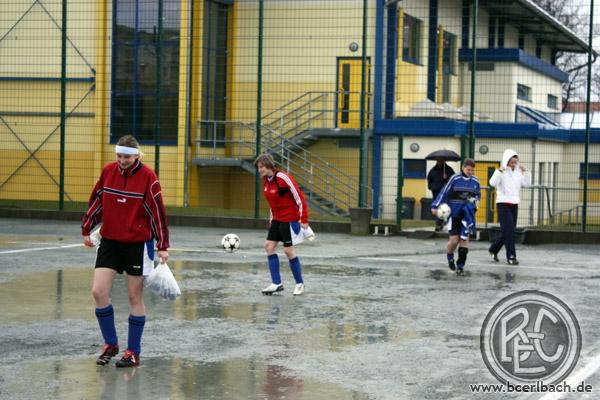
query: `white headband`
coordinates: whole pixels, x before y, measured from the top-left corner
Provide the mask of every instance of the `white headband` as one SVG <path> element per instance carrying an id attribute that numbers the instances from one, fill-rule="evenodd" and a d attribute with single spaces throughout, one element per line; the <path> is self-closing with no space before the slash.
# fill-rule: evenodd
<path id="1" fill-rule="evenodd" d="M 138 148 L 122 146 L 116 145 L 115 150 L 116 153 L 119 154 L 133 155 L 137 155 L 139 154 L 139 150 Z"/>

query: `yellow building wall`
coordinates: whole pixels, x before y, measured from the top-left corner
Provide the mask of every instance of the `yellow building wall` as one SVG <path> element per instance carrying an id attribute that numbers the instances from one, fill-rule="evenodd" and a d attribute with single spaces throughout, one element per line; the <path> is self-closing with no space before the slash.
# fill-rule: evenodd
<path id="1" fill-rule="evenodd" d="M 28 14 L 16 25 L 0 48 L 0 58 L 4 60 L 27 60 L 22 63 L 0 63 L 0 76 L 21 79 L 0 82 L 0 109 L 5 115 L 0 126 L 0 150 L 9 155 L 0 159 L 0 199 L 58 201 L 58 184 L 60 173 L 60 85 L 60 54 L 61 32 L 39 5 L 34 4 Z M 67 80 L 66 111 L 75 113 L 66 119 L 65 156 L 65 189 L 67 201 L 85 202 L 104 165 L 115 160 L 113 145 L 109 143 L 111 36 L 112 12 L 110 2 L 92 2 L 81 0 L 69 0 L 68 8 L 67 78 L 93 78 L 93 82 Z M 188 34 L 181 34 L 180 83 L 178 146 L 161 146 L 160 177 L 165 205 L 182 205 L 184 192 L 184 173 L 186 113 Z M 0 31 L 7 32 L 31 6 L 31 2 L 17 0 L 4 10 Z M 145 155 L 142 162 L 154 169 L 154 146 L 144 146 L 140 148 Z M 61 2 L 43 4 L 55 20 L 61 21 Z M 187 33 L 188 3 L 182 0 L 181 31 Z M 194 193 L 195 167 L 190 167 L 190 193 Z M 29 80 L 25 78 L 53 78 L 54 81 Z M 40 41 L 39 32 L 43 32 L 44 40 Z M 19 39 L 17 44 L 11 35 Z M 36 158 L 29 157 L 32 151 Z"/>
<path id="2" fill-rule="evenodd" d="M 588 202 L 593 203 L 600 203 L 600 180 L 596 179 L 588 179 L 588 188 L 590 189 L 588 193 Z M 579 193 L 579 200 L 582 204 L 584 199 L 583 193 L 584 182 L 581 178 L 579 182 L 579 187 L 581 190 Z"/>
<path id="3" fill-rule="evenodd" d="M 361 45 L 362 13 L 362 4 L 358 2 L 334 4 L 326 1 L 312 2 L 280 2 L 270 1 L 265 3 L 263 70 L 263 116 L 278 108 L 287 102 L 309 91 L 332 92 L 336 90 L 337 57 L 361 57 L 361 48 L 356 52 L 349 51 L 349 43 L 355 42 Z M 258 2 L 235 2 L 234 6 L 236 18 L 233 33 L 236 39 L 232 51 L 234 62 L 235 74 L 232 78 L 231 114 L 230 120 L 256 121 L 257 63 L 257 40 Z M 371 39 L 375 33 L 373 19 L 370 18 L 368 35 Z M 369 15 L 374 16 L 374 2 L 369 2 Z M 367 47 L 367 55 L 372 58 L 374 49 Z"/>

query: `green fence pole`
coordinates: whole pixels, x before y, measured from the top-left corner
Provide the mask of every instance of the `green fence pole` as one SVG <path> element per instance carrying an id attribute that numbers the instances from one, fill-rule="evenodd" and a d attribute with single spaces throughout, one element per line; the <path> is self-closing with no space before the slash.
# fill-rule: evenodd
<path id="1" fill-rule="evenodd" d="M 471 92 L 470 111 L 469 134 L 469 139 L 468 154 L 469 158 L 474 158 L 475 132 L 474 122 L 475 104 L 475 87 L 477 59 L 476 60 L 477 52 L 477 48 L 476 41 L 477 37 L 478 9 L 478 0 L 475 0 L 473 8 L 472 40 L 472 49 L 471 72 Z"/>
<path id="2" fill-rule="evenodd" d="M 61 83 L 60 116 L 60 164 L 59 193 L 59 210 L 64 210 L 65 164 L 65 156 L 66 112 L 66 82 L 67 66 L 66 62 L 67 58 L 66 50 L 67 38 L 67 0 L 62 0 L 62 14 L 61 47 Z"/>
<path id="3" fill-rule="evenodd" d="M 261 133 L 262 111 L 262 78 L 263 56 L 263 41 L 264 19 L 264 0 L 259 0 L 259 16 L 258 39 L 258 54 L 257 77 L 257 93 L 256 126 L 256 156 L 261 155 Z M 261 192 L 260 187 L 260 176 L 257 170 L 255 172 L 255 197 L 254 218 L 259 218 L 260 212 L 260 196 Z"/>
<path id="4" fill-rule="evenodd" d="M 403 136 L 398 136 L 398 150 L 397 173 L 397 188 L 396 199 L 397 197 L 396 206 L 396 225 L 398 226 L 398 230 L 401 231 L 402 229 L 402 220 L 403 198 Z"/>
<path id="5" fill-rule="evenodd" d="M 365 97 L 367 73 L 366 65 L 367 59 L 367 27 L 368 0 L 363 0 L 363 18 L 362 41 L 361 83 L 360 104 L 360 144 L 359 163 L 360 167 L 359 172 L 359 190 L 358 192 L 359 202 L 358 206 L 362 208 L 367 206 L 367 191 L 365 190 L 368 180 L 368 167 L 367 163 L 368 143 L 365 136 L 365 124 L 366 120 L 365 115 L 366 105 L 366 101 Z"/>
<path id="6" fill-rule="evenodd" d="M 590 10 L 590 14 L 588 46 L 587 77 L 586 115 L 585 141 L 584 150 L 584 169 L 583 173 L 584 177 L 582 218 L 582 231 L 587 232 L 587 215 L 588 193 L 589 152 L 590 130 L 590 109 L 592 77 L 592 61 L 593 49 L 592 45 L 593 37 L 593 26 L 594 4 L 594 0 L 591 0 Z"/>
<path id="7" fill-rule="evenodd" d="M 156 38 L 156 88 L 155 111 L 154 138 L 155 146 L 155 160 L 154 165 L 155 173 L 159 176 L 160 158 L 160 149 L 161 127 L 161 105 L 162 83 L 162 42 L 163 20 L 163 0 L 158 0 L 158 30 Z"/>

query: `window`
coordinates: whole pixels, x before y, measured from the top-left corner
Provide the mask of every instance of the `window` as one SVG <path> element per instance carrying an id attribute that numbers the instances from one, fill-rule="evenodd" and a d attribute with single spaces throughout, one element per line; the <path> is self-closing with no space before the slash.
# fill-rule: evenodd
<path id="1" fill-rule="evenodd" d="M 588 178 L 591 179 L 600 179 L 600 163 L 589 163 L 588 166 Z M 580 163 L 580 174 L 579 179 L 584 179 L 584 168 L 585 164 L 584 163 Z"/>
<path id="2" fill-rule="evenodd" d="M 498 42 L 497 47 L 500 48 L 504 48 L 505 30 L 505 26 L 506 24 L 504 19 L 500 19 L 499 21 L 498 28 Z"/>
<path id="3" fill-rule="evenodd" d="M 519 31 L 518 38 L 518 48 L 522 50 L 524 50 L 525 46 L 525 36 L 523 32 L 521 31 Z"/>
<path id="4" fill-rule="evenodd" d="M 549 93 L 547 104 L 548 108 L 558 110 L 558 97 L 553 95 L 550 95 Z"/>
<path id="5" fill-rule="evenodd" d="M 531 101 L 531 88 L 525 85 L 519 84 L 517 86 L 517 98 L 522 100 Z"/>
<path id="6" fill-rule="evenodd" d="M 227 106 L 227 85 L 228 27 L 227 23 L 228 19 L 229 6 L 213 0 L 205 0 L 203 12 L 204 16 L 203 27 L 203 48 L 202 69 L 203 75 L 202 120 L 207 121 L 225 121 Z M 221 122 L 208 122 L 202 125 L 201 146 L 211 146 L 225 147 L 226 125 Z"/>
<path id="7" fill-rule="evenodd" d="M 457 55 L 456 46 L 456 36 L 448 32 L 444 31 L 443 34 L 443 70 L 444 74 L 456 74 L 456 53 Z"/>
<path id="8" fill-rule="evenodd" d="M 403 48 L 402 53 L 403 61 L 419 64 L 419 51 L 421 35 L 421 21 L 409 15 L 404 14 L 403 37 Z"/>
<path id="9" fill-rule="evenodd" d="M 426 160 L 418 159 L 403 159 L 404 176 L 405 178 L 422 179 L 426 178 L 427 173 L 426 172 Z"/>
<path id="10" fill-rule="evenodd" d="M 497 18 L 494 16 L 490 16 L 489 18 L 488 31 L 488 48 L 495 48 L 496 44 L 496 22 Z"/>
<path id="11" fill-rule="evenodd" d="M 162 31 L 159 32 L 159 17 L 158 3 L 150 3 L 139 0 L 114 0 L 113 29 L 111 100 L 111 140 L 115 141 L 119 137 L 126 134 L 133 134 L 141 143 L 153 141 L 158 126 L 161 142 L 167 144 L 177 143 L 179 78 L 180 0 L 164 0 Z M 159 57 L 161 61 L 160 73 L 156 74 Z"/>

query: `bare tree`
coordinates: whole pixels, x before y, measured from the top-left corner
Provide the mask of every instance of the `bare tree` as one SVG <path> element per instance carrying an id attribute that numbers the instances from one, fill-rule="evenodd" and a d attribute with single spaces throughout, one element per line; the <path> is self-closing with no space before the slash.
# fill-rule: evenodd
<path id="1" fill-rule="evenodd" d="M 585 89 L 587 84 L 587 54 L 564 52 L 561 51 L 556 53 L 556 65 L 562 70 L 569 73 L 569 80 L 563 84 L 563 110 L 570 101 L 577 100 L 581 101 L 585 99 L 586 93 Z M 586 8 L 572 5 L 572 1 L 564 0 L 532 0 L 536 3 L 577 35 L 587 41 L 588 31 L 588 21 L 589 15 L 586 15 Z M 600 74 L 597 70 L 594 76 L 594 82 L 600 83 Z M 600 94 L 600 85 L 592 83 L 596 93 Z"/>

